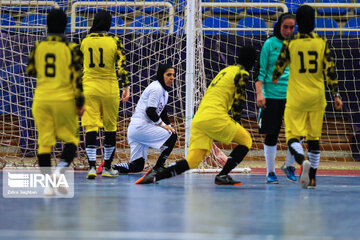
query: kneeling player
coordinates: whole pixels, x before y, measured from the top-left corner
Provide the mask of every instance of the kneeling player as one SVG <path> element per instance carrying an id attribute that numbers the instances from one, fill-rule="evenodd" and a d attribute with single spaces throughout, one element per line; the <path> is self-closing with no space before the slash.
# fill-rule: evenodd
<path id="1" fill-rule="evenodd" d="M 177 140 L 177 135 L 174 129 L 169 125 L 170 123 L 165 106 L 168 101 L 168 92 L 173 84 L 175 77 L 175 71 L 173 67 L 169 65 L 160 65 L 157 72 L 157 81 L 152 82 L 143 92 L 138 102 L 128 128 L 128 141 L 131 151 L 130 162 L 113 165 L 113 168 L 119 171 L 119 173 L 141 172 L 144 168 L 144 164 L 146 160 L 149 147 L 162 150 L 156 164 L 153 169 L 158 169 L 163 168 L 166 160 L 170 154 Z"/>

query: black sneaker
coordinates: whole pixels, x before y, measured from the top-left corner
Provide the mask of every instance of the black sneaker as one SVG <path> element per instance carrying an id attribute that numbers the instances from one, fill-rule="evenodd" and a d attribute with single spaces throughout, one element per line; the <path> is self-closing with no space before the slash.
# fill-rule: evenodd
<path id="1" fill-rule="evenodd" d="M 232 185 L 241 186 L 242 184 L 242 182 L 233 180 L 229 175 L 216 175 L 215 180 L 215 184 L 218 185 Z"/>
<path id="2" fill-rule="evenodd" d="M 119 164 L 112 165 L 112 168 L 116 170 L 120 173 L 123 174 L 127 174 L 129 173 L 129 169 L 125 167 L 126 166 L 124 165 L 128 163 L 121 163 Z"/>
<path id="3" fill-rule="evenodd" d="M 149 184 L 155 182 L 155 177 L 157 173 L 158 172 L 154 169 L 150 169 L 147 173 L 135 182 L 135 184 Z"/>

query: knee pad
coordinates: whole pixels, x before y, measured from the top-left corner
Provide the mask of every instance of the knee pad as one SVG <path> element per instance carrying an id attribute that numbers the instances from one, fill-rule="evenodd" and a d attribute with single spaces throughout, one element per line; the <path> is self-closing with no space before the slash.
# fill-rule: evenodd
<path id="1" fill-rule="evenodd" d="M 270 146 L 275 146 L 277 144 L 278 134 L 267 134 L 265 138 L 265 145 Z"/>
<path id="2" fill-rule="evenodd" d="M 141 172 L 144 168 L 145 163 L 145 159 L 144 158 L 140 158 L 138 159 L 137 159 L 129 163 L 129 172 Z"/>
<path id="3" fill-rule="evenodd" d="M 97 132 L 95 131 L 90 131 L 92 132 L 87 132 L 86 135 L 86 147 L 89 146 L 95 146 L 97 145 L 96 140 L 97 136 Z"/>

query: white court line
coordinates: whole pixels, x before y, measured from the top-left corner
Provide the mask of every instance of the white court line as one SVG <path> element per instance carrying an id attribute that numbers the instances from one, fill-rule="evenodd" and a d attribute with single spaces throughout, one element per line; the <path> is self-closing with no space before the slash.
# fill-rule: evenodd
<path id="1" fill-rule="evenodd" d="M 138 232 L 116 231 L 90 231 L 86 230 L 80 231 L 72 231 L 62 230 L 52 231 L 50 230 L 46 231 L 26 230 L 28 231 L 8 230 L 0 230 L 0 239 L 14 238 L 15 237 L 21 239 L 87 239 L 121 239 L 150 240 L 154 239 L 159 240 L 232 240 L 236 239 L 257 240 L 271 240 L 279 238 L 279 236 L 271 234 L 263 235 L 259 234 L 243 235 L 237 234 L 215 233 L 175 233 L 171 232 L 167 233 L 163 232 Z M 291 240 L 315 240 L 319 236 L 308 236 L 286 235 L 286 239 Z M 335 240 L 336 238 L 322 235 L 321 240 Z"/>
<path id="2" fill-rule="evenodd" d="M 15 237 L 21 239 L 25 238 L 26 239 L 133 239 L 137 240 L 141 239 L 152 240 L 152 239 L 157 240 L 220 240 L 236 239 L 237 238 L 233 235 L 221 233 L 217 234 L 205 233 L 186 233 L 146 232 L 139 232 L 117 231 L 90 231 L 86 230 L 80 231 L 69 231 L 65 230 L 61 231 L 59 230 L 53 231 L 49 230 L 45 231 L 29 230 L 25 231 L 11 230 L 0 230 L 0 239 L 6 239 L 11 237 Z M 264 238 L 259 236 L 254 239 L 262 239 Z"/>

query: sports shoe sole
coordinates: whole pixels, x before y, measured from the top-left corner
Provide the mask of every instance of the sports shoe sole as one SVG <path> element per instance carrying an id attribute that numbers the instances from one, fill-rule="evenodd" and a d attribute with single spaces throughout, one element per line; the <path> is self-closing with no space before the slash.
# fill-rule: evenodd
<path id="1" fill-rule="evenodd" d="M 228 184 L 221 183 L 219 182 L 215 182 L 216 185 L 229 186 L 241 186 L 242 184 L 242 183 Z"/>
<path id="2" fill-rule="evenodd" d="M 89 179 L 96 179 L 97 175 L 95 173 L 91 173 L 89 174 L 88 174 L 86 178 Z"/>
<path id="3" fill-rule="evenodd" d="M 310 180 L 309 178 L 310 162 L 308 160 L 304 160 L 303 164 L 302 165 L 302 170 L 301 172 L 300 181 L 302 188 L 307 188 L 309 184 Z"/>
<path id="4" fill-rule="evenodd" d="M 144 179 L 152 169 L 149 170 L 140 178 L 134 183 L 137 184 L 145 184 L 141 182 L 144 180 Z M 154 181 L 150 182 L 148 183 L 153 183 Z M 146 184 L 148 184 L 147 182 Z"/>
<path id="5" fill-rule="evenodd" d="M 291 179 L 286 176 L 286 179 L 291 182 L 294 183 L 296 183 L 298 181 L 296 180 Z"/>
<path id="6" fill-rule="evenodd" d="M 271 182 L 266 180 L 265 183 L 268 184 L 279 184 L 279 181 L 273 181 Z"/>
<path id="7" fill-rule="evenodd" d="M 118 175 L 104 174 L 100 175 L 103 177 L 117 177 Z"/>

